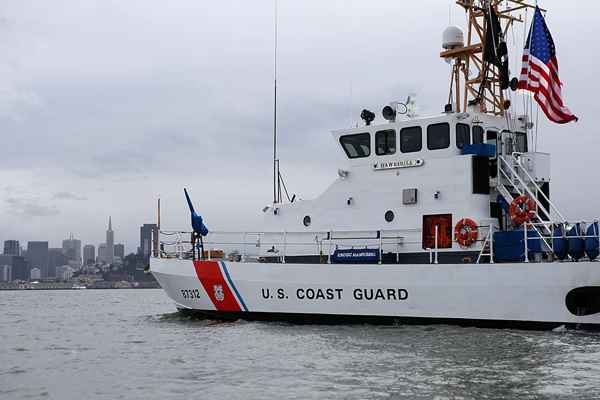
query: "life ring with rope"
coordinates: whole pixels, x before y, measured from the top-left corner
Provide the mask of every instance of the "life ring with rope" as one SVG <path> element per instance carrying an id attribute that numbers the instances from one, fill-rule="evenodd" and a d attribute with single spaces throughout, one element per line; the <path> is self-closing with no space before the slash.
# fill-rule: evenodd
<path id="1" fill-rule="evenodd" d="M 533 219 L 536 215 L 537 211 L 537 207 L 535 201 L 530 197 L 526 195 L 520 195 L 513 200 L 510 205 L 509 210 L 509 215 L 512 222 L 515 226 L 520 226 L 520 225 Z"/>
<path id="2" fill-rule="evenodd" d="M 456 224 L 454 232 L 455 236 L 455 240 L 463 247 L 470 247 L 478 238 L 478 226 L 474 220 L 467 218 L 463 218 Z"/>

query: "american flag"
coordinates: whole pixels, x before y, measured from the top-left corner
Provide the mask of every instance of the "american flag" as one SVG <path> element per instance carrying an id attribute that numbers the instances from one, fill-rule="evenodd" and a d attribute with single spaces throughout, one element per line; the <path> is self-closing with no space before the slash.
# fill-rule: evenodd
<path id="1" fill-rule="evenodd" d="M 555 45 L 540 9 L 536 7 L 534 16 L 523 54 L 521 74 L 517 88 L 528 90 L 536 94 L 534 98 L 547 116 L 551 121 L 563 124 L 578 119 L 564 104 L 561 92 L 562 83 L 559 78 L 559 71 Z"/>

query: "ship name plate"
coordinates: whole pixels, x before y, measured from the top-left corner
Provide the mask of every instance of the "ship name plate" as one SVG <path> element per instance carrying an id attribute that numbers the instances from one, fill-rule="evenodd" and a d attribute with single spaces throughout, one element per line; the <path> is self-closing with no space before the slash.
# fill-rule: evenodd
<path id="1" fill-rule="evenodd" d="M 406 168 L 419 167 L 424 165 L 424 159 L 406 159 L 408 160 L 386 161 L 378 162 L 373 164 L 373 170 L 382 170 L 397 169 Z"/>

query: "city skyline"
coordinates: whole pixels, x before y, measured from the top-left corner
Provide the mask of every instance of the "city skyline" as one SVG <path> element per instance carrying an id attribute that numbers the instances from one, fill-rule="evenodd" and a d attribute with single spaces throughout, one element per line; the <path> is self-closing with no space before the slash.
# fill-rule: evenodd
<path id="1" fill-rule="evenodd" d="M 104 229 L 103 231 L 104 241 L 100 239 L 97 241 L 86 241 L 81 239 L 76 232 L 68 232 L 63 239 L 52 240 L 40 238 L 36 239 L 18 238 L 10 237 L 3 238 L 2 232 L 0 232 L 0 242 L 2 251 L 0 254 L 5 254 L 18 255 L 11 252 L 17 247 L 20 253 L 27 250 L 26 247 L 28 242 L 48 242 L 49 248 L 56 248 L 60 247 L 65 248 L 65 242 L 72 240 L 80 241 L 80 250 L 78 255 L 82 260 L 83 264 L 83 248 L 87 245 L 92 245 L 96 251 L 100 245 L 106 242 L 108 229 Z M 125 255 L 132 253 L 136 253 L 140 244 L 138 239 L 132 245 L 124 241 L 114 241 L 114 231 L 112 231 L 112 216 L 109 217 L 110 230 L 113 232 L 113 245 L 123 245 Z M 139 233 L 139 225 L 137 229 Z M 9 253 L 5 252 L 9 249 Z"/>
<path id="2" fill-rule="evenodd" d="M 121 268 L 124 264 L 126 254 L 135 254 L 141 260 L 146 263 L 150 255 L 151 246 L 156 246 L 157 224 L 144 224 L 139 227 L 139 244 L 135 252 L 127 253 L 124 243 L 114 243 L 115 232 L 112 228 L 112 217 L 109 216 L 105 242 L 97 245 L 97 254 L 95 244 L 84 244 L 71 232 L 67 238 L 62 240 L 62 247 L 52 247 L 49 241 L 26 241 L 22 243 L 17 240 L 5 240 L 2 245 L 3 251 L 0 255 L 0 281 L 51 279 L 67 280 L 76 273 L 114 267 Z"/>

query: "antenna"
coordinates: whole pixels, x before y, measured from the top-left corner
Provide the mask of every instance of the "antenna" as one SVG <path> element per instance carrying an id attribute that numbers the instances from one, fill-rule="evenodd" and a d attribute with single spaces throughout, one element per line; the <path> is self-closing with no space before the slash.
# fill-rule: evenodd
<path id="1" fill-rule="evenodd" d="M 510 92 L 506 92 L 510 82 L 508 66 L 506 59 L 506 42 L 503 37 L 515 24 L 524 22 L 521 13 L 530 8 L 535 8 L 536 0 L 471 0 L 457 2 L 466 12 L 468 26 L 466 36 L 462 32 L 460 28 L 450 26 L 444 33 L 444 50 L 439 55 L 452 65 L 450 92 L 448 103 L 454 112 L 466 111 L 469 106 L 477 107 L 480 112 L 502 117 L 510 106 L 510 101 L 506 100 L 505 95 L 510 96 Z M 494 63 L 485 57 L 488 51 L 493 53 Z M 488 31 L 493 38 L 487 38 Z"/>
<path id="2" fill-rule="evenodd" d="M 279 165 L 279 161 L 277 158 L 277 51 L 278 29 L 278 17 L 277 0 L 274 0 L 274 99 L 273 122 L 273 204 L 280 202 Z"/>

